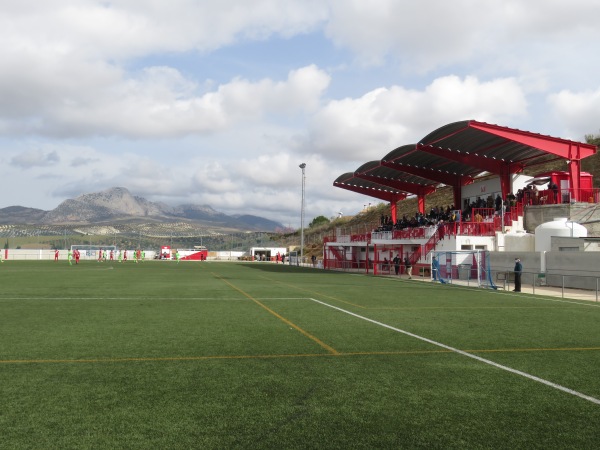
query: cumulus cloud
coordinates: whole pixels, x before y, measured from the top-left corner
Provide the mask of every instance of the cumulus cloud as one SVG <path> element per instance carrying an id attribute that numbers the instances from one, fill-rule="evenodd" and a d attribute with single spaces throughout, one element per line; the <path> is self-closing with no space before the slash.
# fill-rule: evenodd
<path id="1" fill-rule="evenodd" d="M 597 134 L 600 129 L 600 87 L 598 90 L 586 92 L 576 92 L 565 90 L 548 96 L 548 102 L 558 123 L 562 124 L 564 132 L 570 137 L 576 140 L 581 140 L 584 135 L 591 134 Z"/>
<path id="2" fill-rule="evenodd" d="M 239 190 L 240 184 L 234 180 L 237 174 L 232 172 L 229 168 L 220 162 L 216 161 L 212 161 L 207 164 L 201 164 L 194 172 L 192 176 L 192 186 L 195 191 L 200 190 L 202 195 L 207 197 L 211 195 L 229 194 L 234 193 Z"/>
<path id="3" fill-rule="evenodd" d="M 403 60 L 407 64 L 418 64 L 421 70 L 428 70 L 438 65 L 464 58 L 473 52 L 475 40 L 473 35 L 480 28 L 466 27 L 462 28 L 460 33 L 455 31 L 468 16 L 469 9 L 460 6 L 466 1 L 448 2 L 435 2 L 431 5 L 415 2 L 399 2 L 392 0 L 376 0 L 370 3 L 355 1 L 333 0 L 331 17 L 326 26 L 327 35 L 339 46 L 350 48 L 363 64 L 380 64 L 389 56 Z"/>
<path id="4" fill-rule="evenodd" d="M 318 151 L 332 158 L 367 162 L 372 159 L 379 159 L 389 151 L 401 145 L 414 143 L 438 126 L 459 120 L 474 119 L 489 122 L 504 123 L 527 113 L 527 104 L 525 95 L 516 80 L 511 78 L 486 81 L 481 81 L 474 77 L 447 76 L 436 79 L 422 91 L 397 86 L 377 89 L 355 99 L 350 98 L 332 101 L 315 115 L 308 141 L 304 143 L 305 148 Z"/>
<path id="5" fill-rule="evenodd" d="M 597 42 L 600 32 L 595 24 L 599 9 L 598 3 L 590 0 L 577 0 L 570 2 L 535 0 L 524 2 L 517 0 L 487 0 L 484 9 L 477 0 L 409 2 L 400 2 L 393 0 L 375 0 L 370 2 L 331 0 L 331 15 L 325 26 L 326 33 L 338 46 L 350 49 L 362 64 L 381 64 L 388 58 L 399 61 L 403 67 L 420 72 L 427 72 L 437 68 L 460 64 L 469 64 L 474 71 L 487 70 L 480 64 L 502 67 L 510 66 L 514 69 L 520 65 L 525 52 L 530 61 L 546 62 L 545 57 L 549 52 L 557 60 L 564 60 L 572 55 L 573 44 L 581 42 L 582 35 Z M 524 40 L 532 45 L 522 46 Z M 472 66 L 475 60 L 480 66 Z M 519 58 L 514 57 L 515 52 L 519 54 Z"/>
<path id="6" fill-rule="evenodd" d="M 71 162 L 71 166 L 74 167 L 83 167 L 98 161 L 98 159 L 82 157 L 75 157 Z"/>
<path id="7" fill-rule="evenodd" d="M 10 104 L 21 105 L 17 110 L 6 107 L 5 112 L 0 111 L 0 121 L 15 134 L 35 133 L 52 136 L 116 135 L 130 137 L 173 137 L 197 133 L 209 133 L 223 130 L 242 121 L 257 121 L 267 114 L 273 115 L 303 113 L 317 108 L 323 92 L 328 86 L 330 78 L 325 72 L 312 65 L 291 71 L 285 81 L 266 79 L 252 81 L 239 78 L 218 86 L 216 90 L 199 95 L 197 84 L 185 78 L 178 70 L 167 67 L 151 67 L 143 70 L 137 78 L 92 77 L 80 86 L 81 92 L 74 92 L 72 86 L 39 86 L 33 89 L 52 93 L 46 97 L 40 92 L 39 97 L 26 94 L 28 86 L 19 89 L 17 94 L 8 94 Z M 10 91 L 8 84 L 0 81 L 0 85 Z"/>
<path id="8" fill-rule="evenodd" d="M 118 60 L 157 52 L 182 52 L 192 50 L 209 51 L 242 39 L 265 39 L 274 34 L 286 36 L 309 32 L 327 18 L 328 9 L 326 3 L 318 0 L 307 0 L 300 2 L 293 0 L 257 0 L 250 2 L 242 2 L 234 0 L 222 0 L 218 2 L 186 0 L 172 0 L 167 3 L 158 1 L 120 0 L 103 1 L 97 0 L 50 0 L 41 3 L 29 0 L 3 4 L 3 17 L 0 21 L 0 37 L 22 47 L 38 45 L 42 42 L 47 42 L 49 48 L 59 52 L 75 54 L 83 53 L 92 58 Z"/>
<path id="9" fill-rule="evenodd" d="M 22 168 L 45 167 L 56 165 L 60 160 L 58 153 L 56 151 L 46 152 L 39 150 L 33 150 L 31 151 L 24 152 L 13 157 L 10 162 L 11 165 Z"/>

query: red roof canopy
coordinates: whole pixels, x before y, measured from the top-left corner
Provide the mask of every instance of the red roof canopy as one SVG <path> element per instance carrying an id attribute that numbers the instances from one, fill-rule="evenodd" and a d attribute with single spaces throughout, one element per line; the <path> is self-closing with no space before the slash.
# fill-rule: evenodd
<path id="1" fill-rule="evenodd" d="M 522 172 L 524 168 L 542 164 L 555 160 L 568 160 L 573 191 L 578 192 L 580 181 L 581 160 L 596 153 L 597 147 L 592 145 L 472 120 L 449 123 L 437 129 L 427 135 L 416 144 L 404 145 L 388 153 L 379 163 L 372 161 L 361 166 L 352 176 L 359 179 L 374 181 L 381 186 L 394 187 L 409 193 L 424 195 L 422 188 L 434 189 L 440 184 L 451 185 L 454 189 L 455 204 L 459 205 L 461 187 L 473 182 L 475 177 L 485 172 L 496 174 L 500 177 L 503 197 L 511 191 L 511 175 Z M 333 185 L 347 189 L 344 185 L 338 183 L 339 177 Z M 384 169 L 392 169 L 391 173 Z"/>

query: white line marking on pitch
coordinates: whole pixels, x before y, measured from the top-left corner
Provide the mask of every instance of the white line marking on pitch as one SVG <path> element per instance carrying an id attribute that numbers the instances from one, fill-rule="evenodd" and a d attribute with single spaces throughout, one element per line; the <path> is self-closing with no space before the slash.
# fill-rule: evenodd
<path id="1" fill-rule="evenodd" d="M 82 301 L 97 300 L 116 300 L 120 301 L 131 300 L 137 301 L 154 300 L 160 300 L 177 301 L 181 300 L 218 301 L 245 301 L 248 299 L 244 297 L 0 297 L 0 301 L 9 300 L 78 300 Z M 257 298 L 257 300 L 265 301 L 270 300 L 306 300 L 306 297 L 266 297 L 264 298 Z"/>
<path id="2" fill-rule="evenodd" d="M 598 399 L 568 388 L 530 374 L 505 366 L 492 361 L 461 350 L 432 340 L 386 324 L 357 314 L 329 304 L 315 299 L 311 298 L 312 301 L 377 325 L 406 335 L 431 344 L 459 354 L 509 372 L 543 384 L 578 397 L 596 404 L 600 405 L 600 400 Z"/>

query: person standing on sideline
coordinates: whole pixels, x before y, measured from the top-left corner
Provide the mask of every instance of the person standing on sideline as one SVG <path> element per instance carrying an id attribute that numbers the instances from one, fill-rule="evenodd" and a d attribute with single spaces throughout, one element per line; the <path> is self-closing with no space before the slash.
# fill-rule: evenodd
<path id="1" fill-rule="evenodd" d="M 399 274 L 400 269 L 401 261 L 398 254 L 396 254 L 392 261 L 394 265 L 395 275 L 398 276 Z"/>
<path id="2" fill-rule="evenodd" d="M 407 257 L 406 255 L 404 263 L 405 261 L 406 272 L 410 280 L 411 278 L 412 280 L 412 266 L 410 262 L 410 260 L 408 256 Z"/>
<path id="3" fill-rule="evenodd" d="M 180 258 L 180 254 L 178 249 L 177 248 L 176 253 L 175 255 L 177 264 L 179 264 Z"/>
<path id="4" fill-rule="evenodd" d="M 57 249 L 55 249 L 54 260 L 55 262 L 58 261 L 59 257 L 59 250 Z"/>
<path id="5" fill-rule="evenodd" d="M 514 287 L 516 287 L 512 290 L 515 292 L 521 292 L 521 284 L 522 268 L 522 264 L 519 258 L 515 258 L 514 277 Z"/>

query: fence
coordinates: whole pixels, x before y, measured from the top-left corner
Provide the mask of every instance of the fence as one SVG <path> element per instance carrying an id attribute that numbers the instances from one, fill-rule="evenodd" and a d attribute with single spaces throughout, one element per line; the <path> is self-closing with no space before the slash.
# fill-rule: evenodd
<path id="1" fill-rule="evenodd" d="M 590 300 L 598 302 L 600 298 L 600 277 L 596 276 L 580 275 L 557 273 L 527 272 L 523 272 L 521 282 L 521 292 L 543 295 L 558 296 L 565 298 Z M 514 285 L 514 273 L 511 271 L 492 271 L 492 275 L 496 281 L 496 285 L 508 291 Z"/>

